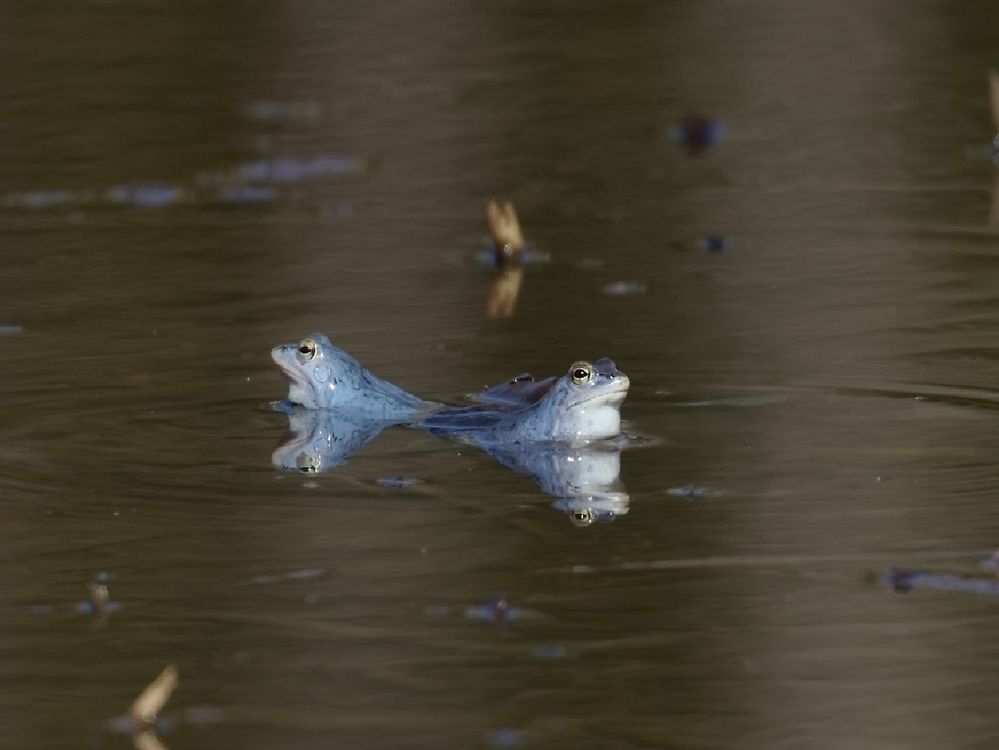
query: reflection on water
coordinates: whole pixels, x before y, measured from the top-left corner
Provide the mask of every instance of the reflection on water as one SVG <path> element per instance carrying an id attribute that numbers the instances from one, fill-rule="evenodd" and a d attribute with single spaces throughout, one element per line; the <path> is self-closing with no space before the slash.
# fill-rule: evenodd
<path id="1" fill-rule="evenodd" d="M 398 422 L 391 420 L 386 421 L 358 415 L 353 418 L 341 414 L 338 410 L 296 408 L 287 411 L 288 429 L 285 438 L 272 454 L 272 462 L 276 467 L 295 470 L 305 473 L 316 473 L 328 471 L 346 462 L 349 457 L 380 434 L 384 429 Z"/>
<path id="2" fill-rule="evenodd" d="M 510 268 L 499 267 L 491 280 L 487 296 L 486 313 L 487 317 L 495 319 L 513 317 L 523 283 L 524 269 L 520 267 Z"/>
<path id="3" fill-rule="evenodd" d="M 479 446 L 502 464 L 519 473 L 532 477 L 544 492 L 556 498 L 553 507 L 566 513 L 575 526 L 587 526 L 597 521 L 610 521 L 627 513 L 629 508 L 629 496 L 620 483 L 620 455 L 623 444 L 612 441 L 604 441 L 587 446 L 575 447 L 557 444 L 523 445 L 483 445 Z"/>
<path id="4" fill-rule="evenodd" d="M 625 441 L 602 441 L 579 447 L 556 443 L 518 443 L 505 445 L 479 438 L 477 432 L 462 434 L 462 441 L 476 446 L 513 471 L 533 478 L 545 493 L 554 497 L 553 507 L 566 513 L 575 526 L 587 526 L 596 521 L 612 520 L 628 512 L 629 498 L 620 483 L 620 454 Z M 399 422 L 365 418 L 359 415 L 347 416 L 337 410 L 292 408 L 287 411 L 288 430 L 281 444 L 273 451 L 272 462 L 277 467 L 305 473 L 322 473 L 338 467 L 387 428 Z M 379 483 L 388 486 L 410 486 L 403 477 L 396 481 L 380 479 Z"/>

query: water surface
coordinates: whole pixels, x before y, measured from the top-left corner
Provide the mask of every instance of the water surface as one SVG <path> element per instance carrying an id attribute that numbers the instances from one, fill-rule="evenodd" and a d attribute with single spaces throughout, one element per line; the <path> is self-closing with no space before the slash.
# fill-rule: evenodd
<path id="1" fill-rule="evenodd" d="M 181 672 L 161 739 L 172 748 L 263 747 L 993 747 L 997 601 L 986 593 L 916 588 L 903 595 L 881 583 L 888 567 L 983 575 L 999 523 L 995 453 L 999 247 L 990 218 L 994 169 L 969 154 L 992 137 L 985 92 L 999 14 L 988 2 L 753 6 L 719 0 L 705 3 L 397 8 L 392 11 L 329 3 L 8 3 L 0 27 L 0 238 L 5 266 L 0 282 L 0 442 L 2 722 L 11 747 L 128 747 L 108 724 L 168 662 Z M 628 513 L 580 528 L 533 482 L 470 446 L 394 427 L 330 473 L 303 475 L 271 467 L 286 420 L 260 407 L 285 393 L 269 347 L 322 330 L 379 374 L 425 396 L 449 400 L 527 370 L 552 375 L 578 359 L 612 355 L 634 384 L 622 412 L 638 444 L 620 455 Z M 497 321 L 484 316 L 490 271 L 477 261 L 485 237 L 484 204 L 493 195 L 514 199 L 530 243 L 552 260 L 527 268 L 516 317 Z M 670 138 L 670 126 L 692 111 L 723 121 L 723 141 L 693 159 Z M 107 584 L 116 612 L 87 613 L 88 583 Z M 711 236 L 726 238 L 722 253 L 698 249 Z"/>

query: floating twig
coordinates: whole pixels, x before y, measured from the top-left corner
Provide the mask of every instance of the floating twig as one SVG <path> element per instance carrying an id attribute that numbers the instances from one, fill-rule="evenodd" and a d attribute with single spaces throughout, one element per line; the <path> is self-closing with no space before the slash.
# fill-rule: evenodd
<path id="1" fill-rule="evenodd" d="M 508 201 L 501 203 L 495 200 L 489 200 L 486 210 L 488 222 L 495 247 L 497 266 L 504 266 L 519 265 L 521 254 L 524 248 L 524 241 L 516 210 L 512 203 Z"/>
<path id="2" fill-rule="evenodd" d="M 131 706 L 130 714 L 135 726 L 136 733 L 143 732 L 152 728 L 159 713 L 170 697 L 178 684 L 178 672 L 175 666 L 169 664 L 159 675 L 156 679 L 145 688 Z"/>
<path id="3" fill-rule="evenodd" d="M 491 282 L 487 298 L 486 313 L 489 318 L 508 318 L 514 315 L 523 281 L 523 271 L 521 264 L 524 247 L 524 239 L 515 208 L 509 200 L 502 203 L 491 199 L 486 206 L 487 217 L 494 245 L 494 256 L 496 272 Z"/>
<path id="4" fill-rule="evenodd" d="M 91 601 L 96 611 L 101 612 L 105 611 L 110 600 L 109 590 L 106 584 L 94 582 L 90 582 L 88 585 Z"/>

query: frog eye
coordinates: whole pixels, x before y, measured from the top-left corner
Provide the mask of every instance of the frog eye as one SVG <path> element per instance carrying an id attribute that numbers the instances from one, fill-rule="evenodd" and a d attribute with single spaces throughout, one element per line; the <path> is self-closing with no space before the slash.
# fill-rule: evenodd
<path id="1" fill-rule="evenodd" d="M 312 360 L 317 351 L 316 343 L 311 339 L 306 338 L 299 343 L 298 352 L 298 357 L 303 363 Z"/>
<path id="2" fill-rule="evenodd" d="M 579 527 L 583 527 L 591 525 L 597 518 L 593 510 L 588 508 L 574 509 L 569 514 L 570 521 L 573 525 Z"/>
<path id="3" fill-rule="evenodd" d="M 570 368 L 569 373 L 573 384 L 579 386 L 585 385 L 592 378 L 592 366 L 587 362 L 577 362 Z"/>

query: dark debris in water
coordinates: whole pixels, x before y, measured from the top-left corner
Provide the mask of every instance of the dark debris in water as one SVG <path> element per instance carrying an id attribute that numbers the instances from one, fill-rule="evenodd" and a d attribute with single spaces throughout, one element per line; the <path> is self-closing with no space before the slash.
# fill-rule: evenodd
<path id="1" fill-rule="evenodd" d="M 730 245 L 727 239 L 719 235 L 708 235 L 698 239 L 698 248 L 706 252 L 714 253 L 718 253 L 726 251 L 730 249 Z"/>
<path id="2" fill-rule="evenodd" d="M 521 608 L 511 605 L 505 596 L 498 593 L 483 604 L 471 606 L 465 609 L 465 615 L 466 619 L 481 620 L 495 624 L 503 624 L 510 621 L 523 618 L 526 614 Z"/>
<path id="3" fill-rule="evenodd" d="M 684 116 L 680 121 L 670 128 L 669 132 L 672 139 L 684 148 L 687 153 L 694 156 L 699 155 L 718 143 L 722 139 L 724 131 L 721 123 L 717 120 L 701 114 L 690 113 Z"/>
<path id="4" fill-rule="evenodd" d="M 898 593 L 908 593 L 916 589 L 931 589 L 988 596 L 999 596 L 999 576 L 968 575 L 944 571 L 922 570 L 909 570 L 891 567 L 886 570 L 882 578 L 882 584 Z"/>
<path id="5" fill-rule="evenodd" d="M 703 496 L 705 492 L 704 488 L 696 484 L 690 484 L 679 487 L 671 488 L 667 490 L 667 494 L 689 500 L 695 500 Z"/>
<path id="6" fill-rule="evenodd" d="M 417 478 L 398 475 L 381 477 L 376 480 L 376 483 L 381 486 L 393 489 L 402 490 L 410 489 L 421 484 L 423 481 Z"/>
<path id="7" fill-rule="evenodd" d="M 425 615 L 435 618 L 447 618 L 459 613 L 464 619 L 482 621 L 495 625 L 503 625 L 512 621 L 531 617 L 534 613 L 511 604 L 503 594 L 495 594 L 489 600 L 482 604 L 468 606 L 459 611 L 447 605 L 429 605 L 424 610 Z"/>

